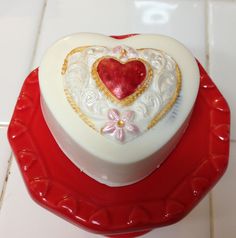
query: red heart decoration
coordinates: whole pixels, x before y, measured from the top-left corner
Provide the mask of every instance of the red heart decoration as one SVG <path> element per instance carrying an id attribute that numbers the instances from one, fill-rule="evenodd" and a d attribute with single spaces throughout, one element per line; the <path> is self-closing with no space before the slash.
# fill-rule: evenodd
<path id="1" fill-rule="evenodd" d="M 125 63 L 122 63 L 117 60 L 113 58 L 105 58 L 100 60 L 97 66 L 97 72 L 101 80 L 108 90 L 119 100 L 121 100 L 129 96 L 134 93 L 139 86 L 145 79 L 147 74 L 145 65 L 142 61 L 138 60 L 132 60 Z"/>

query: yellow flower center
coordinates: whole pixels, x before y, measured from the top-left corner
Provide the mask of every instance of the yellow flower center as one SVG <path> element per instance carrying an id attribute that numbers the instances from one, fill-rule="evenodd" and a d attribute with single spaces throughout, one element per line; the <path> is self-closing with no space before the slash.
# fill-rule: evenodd
<path id="1" fill-rule="evenodd" d="M 125 123 L 123 120 L 118 120 L 117 122 L 117 126 L 120 127 L 124 127 Z"/>

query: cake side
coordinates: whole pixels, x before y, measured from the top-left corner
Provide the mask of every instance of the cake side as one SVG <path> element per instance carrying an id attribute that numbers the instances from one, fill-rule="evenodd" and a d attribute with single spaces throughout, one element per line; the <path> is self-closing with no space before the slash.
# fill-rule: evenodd
<path id="1" fill-rule="evenodd" d="M 124 164 L 120 163 L 116 163 L 105 161 L 101 158 L 99 158 L 95 155 L 93 155 L 83 148 L 73 140 L 55 119 L 48 108 L 41 96 L 41 106 L 43 115 L 51 132 L 55 139 L 58 145 L 69 159 L 83 172 L 92 178 L 99 182 L 107 185 L 112 187 L 129 185 L 137 182 L 143 179 L 149 175 L 154 171 L 159 168 L 164 160 L 165 160 L 175 147 L 187 128 L 191 113 L 189 115 L 186 120 L 172 138 L 161 148 L 153 154 L 148 157 L 138 161 L 134 163 L 126 163 Z"/>

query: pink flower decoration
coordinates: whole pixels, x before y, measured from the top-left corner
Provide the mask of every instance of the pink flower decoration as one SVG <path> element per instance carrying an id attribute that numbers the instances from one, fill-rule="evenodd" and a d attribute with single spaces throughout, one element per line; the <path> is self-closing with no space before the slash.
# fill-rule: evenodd
<path id="1" fill-rule="evenodd" d="M 108 112 L 108 117 L 110 121 L 108 121 L 102 129 L 102 133 L 104 133 L 109 134 L 113 136 L 118 140 L 122 142 L 125 140 L 125 135 L 126 131 L 130 133 L 136 134 L 139 132 L 139 128 L 135 125 L 131 123 L 133 121 L 134 117 L 134 112 L 129 110 L 130 111 L 125 111 L 121 116 L 119 112 L 119 111 L 115 109 L 110 109 Z"/>

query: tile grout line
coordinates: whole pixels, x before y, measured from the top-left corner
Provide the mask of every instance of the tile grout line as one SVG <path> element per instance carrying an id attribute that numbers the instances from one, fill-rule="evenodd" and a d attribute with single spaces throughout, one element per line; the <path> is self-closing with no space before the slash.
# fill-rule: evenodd
<path id="1" fill-rule="evenodd" d="M 4 125 L 0 124 L 0 129 L 3 129 L 8 127 L 8 123 L 7 125 Z"/>
<path id="2" fill-rule="evenodd" d="M 210 16 L 209 8 L 210 0 L 205 0 L 205 38 L 206 56 L 206 70 L 210 75 L 210 23 L 209 14 Z M 209 193 L 209 211 L 210 225 L 209 223 L 210 229 L 210 238 L 215 238 L 214 227 L 214 219 L 213 200 L 213 194 L 211 190 Z"/>
<path id="3" fill-rule="evenodd" d="M 205 0 L 205 49 L 206 65 L 206 71 L 209 73 L 210 66 L 209 61 L 210 61 L 209 50 L 209 0 Z"/>
<path id="4" fill-rule="evenodd" d="M 210 222 L 210 238 L 215 238 L 214 225 L 214 217 L 213 202 L 213 193 L 214 192 L 210 191 L 209 196 L 209 203 L 210 209 L 209 207 Z"/>
<path id="5" fill-rule="evenodd" d="M 13 155 L 12 152 L 8 160 L 8 164 L 6 174 L 4 181 L 3 187 L 0 195 L 0 212 L 3 204 L 3 202 L 5 193 L 7 185 L 8 179 L 10 174 L 10 170 L 13 158 Z"/>
<path id="6" fill-rule="evenodd" d="M 36 49 L 38 45 L 39 37 L 41 32 L 42 24 L 44 17 L 47 4 L 47 0 L 44 0 L 44 4 L 42 10 L 41 17 L 40 15 L 40 20 L 38 26 L 38 30 L 36 34 L 36 38 L 33 51 L 28 70 L 30 71 L 32 70 L 33 62 L 35 58 L 36 53 Z M 0 212 L 2 207 L 5 193 L 9 176 L 11 173 L 11 167 L 13 159 L 13 154 L 11 151 L 10 157 L 8 161 L 8 165 L 4 182 L 2 190 L 0 194 Z M 10 124 L 8 123 L 2 123 L 1 125 L 0 123 L 0 128 L 2 127 L 6 127 Z"/>
<path id="7" fill-rule="evenodd" d="M 0 123 L 0 128 L 4 127 L 8 127 L 9 123 L 7 122 L 3 123 Z"/>
<path id="8" fill-rule="evenodd" d="M 35 41 L 34 48 L 32 55 L 32 56 L 29 67 L 29 71 L 34 70 L 32 69 L 33 65 L 33 64 L 36 54 L 39 41 L 39 39 L 41 32 L 43 21 L 45 15 L 47 4 L 47 0 L 44 0 L 44 3 L 41 15 L 40 20 L 38 27 L 37 36 Z"/>

